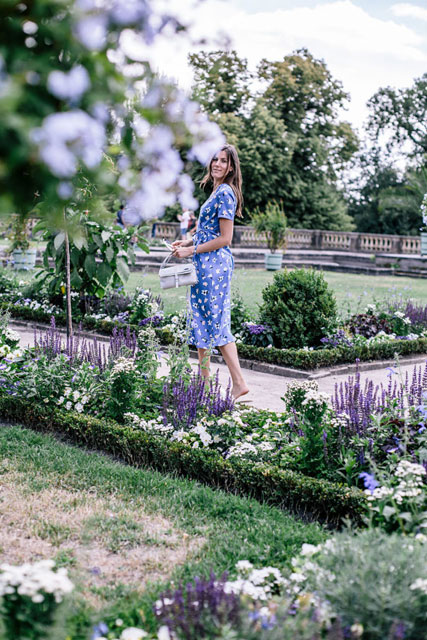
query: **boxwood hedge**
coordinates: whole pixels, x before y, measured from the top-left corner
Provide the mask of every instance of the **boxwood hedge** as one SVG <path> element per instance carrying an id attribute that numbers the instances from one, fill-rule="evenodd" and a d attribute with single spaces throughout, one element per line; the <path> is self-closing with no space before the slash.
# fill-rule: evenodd
<path id="1" fill-rule="evenodd" d="M 290 511 L 307 520 L 315 519 L 334 527 L 340 526 L 344 518 L 351 518 L 355 524 L 361 523 L 366 507 L 365 496 L 360 490 L 305 476 L 297 472 L 282 470 L 274 466 L 265 464 L 256 465 L 252 462 L 225 460 L 216 451 L 195 449 L 181 442 L 172 442 L 111 421 L 39 406 L 13 396 L 0 397 L 0 415 L 4 420 L 21 424 L 43 432 L 52 432 L 72 442 L 110 454 L 131 465 L 151 468 L 164 472 L 173 473 L 197 480 L 202 483 L 234 493 L 251 497 Z"/>

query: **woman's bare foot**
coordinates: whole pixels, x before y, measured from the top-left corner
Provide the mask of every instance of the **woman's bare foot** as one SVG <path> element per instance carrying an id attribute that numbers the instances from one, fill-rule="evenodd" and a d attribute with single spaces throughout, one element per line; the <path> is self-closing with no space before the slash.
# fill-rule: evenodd
<path id="1" fill-rule="evenodd" d="M 235 400 L 236 400 L 242 396 L 247 394 L 249 393 L 249 389 L 244 383 L 240 385 L 233 386 L 232 391 L 232 395 L 234 399 Z"/>

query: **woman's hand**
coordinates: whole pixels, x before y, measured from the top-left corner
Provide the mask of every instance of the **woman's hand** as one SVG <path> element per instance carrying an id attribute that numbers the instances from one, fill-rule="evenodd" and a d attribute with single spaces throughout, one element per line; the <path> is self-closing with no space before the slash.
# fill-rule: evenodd
<path id="1" fill-rule="evenodd" d="M 181 259 L 189 257 L 193 255 L 194 251 L 195 251 L 194 246 L 189 247 L 177 246 L 176 248 L 175 246 L 172 254 L 173 256 Z"/>
<path id="2" fill-rule="evenodd" d="M 182 246 L 184 242 L 183 240 L 176 240 L 170 245 L 175 248 Z"/>

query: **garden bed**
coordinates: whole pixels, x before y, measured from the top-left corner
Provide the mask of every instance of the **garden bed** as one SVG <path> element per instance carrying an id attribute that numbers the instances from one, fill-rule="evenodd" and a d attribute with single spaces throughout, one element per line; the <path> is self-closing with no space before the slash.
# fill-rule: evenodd
<path id="1" fill-rule="evenodd" d="M 77 444 L 110 454 L 134 466 L 143 466 L 197 480 L 202 483 L 234 493 L 256 498 L 263 502 L 286 509 L 306 519 L 315 519 L 333 526 L 340 526 L 344 518 L 351 518 L 355 524 L 360 523 L 366 507 L 366 501 L 363 493 L 356 489 L 305 476 L 296 472 L 279 469 L 267 464 L 256 466 L 250 461 L 225 460 L 214 451 L 195 449 L 181 442 L 170 442 L 110 421 L 57 410 L 50 411 L 9 395 L 0 399 L 0 415 L 4 421 L 19 423 L 39 431 L 56 433 Z"/>
<path id="2" fill-rule="evenodd" d="M 240 358 L 250 361 L 242 364 L 248 368 L 256 368 L 251 363 L 263 363 L 307 372 L 314 371 L 320 368 L 348 364 L 354 365 L 355 361 L 364 362 L 373 362 L 387 360 L 394 360 L 396 356 L 427 355 L 427 336 L 412 340 L 399 340 L 355 347 L 344 347 L 314 350 L 296 349 L 279 349 L 272 347 L 258 347 L 240 343 L 238 347 Z M 9 313 L 13 318 L 43 323 L 48 325 L 53 317 L 57 326 L 66 326 L 65 314 L 53 314 L 40 309 L 36 310 L 25 306 L 0 302 L 0 309 Z M 108 336 L 112 335 L 113 329 L 129 327 L 132 331 L 138 331 L 140 326 L 102 320 L 97 320 L 90 316 L 81 318 L 78 325 L 84 329 Z M 161 345 L 174 344 L 175 338 L 170 331 L 155 326 L 156 334 Z"/>

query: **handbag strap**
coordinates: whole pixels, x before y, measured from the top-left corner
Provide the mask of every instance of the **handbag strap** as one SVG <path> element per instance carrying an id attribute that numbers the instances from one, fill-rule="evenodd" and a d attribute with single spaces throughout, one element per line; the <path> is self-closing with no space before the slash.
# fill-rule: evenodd
<path id="1" fill-rule="evenodd" d="M 171 252 L 170 254 L 168 254 L 161 264 L 160 269 L 161 269 L 167 266 L 173 256 Z M 181 260 L 185 260 L 187 263 L 191 263 L 193 261 L 189 258 L 181 259 Z"/>

